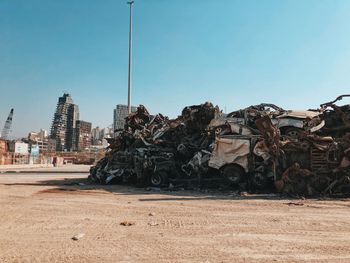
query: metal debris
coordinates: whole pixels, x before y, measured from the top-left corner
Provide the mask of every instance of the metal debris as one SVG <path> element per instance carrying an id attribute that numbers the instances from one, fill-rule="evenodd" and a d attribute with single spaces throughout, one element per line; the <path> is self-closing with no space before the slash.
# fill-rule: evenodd
<path id="1" fill-rule="evenodd" d="M 127 117 L 124 129 L 116 131 L 116 137 L 109 140 L 109 146 L 105 157 L 90 169 L 90 178 L 95 182 L 106 184 L 119 183 L 130 184 L 151 189 L 164 189 L 233 188 L 245 192 L 279 192 L 294 196 L 332 195 L 350 193 L 350 105 L 338 107 L 335 100 L 321 105 L 320 110 L 296 111 L 285 110 L 273 104 L 260 104 L 226 114 L 222 113 L 218 107 L 209 102 L 199 105 L 185 107 L 176 119 L 171 119 L 161 114 L 151 115 L 143 105 L 139 106 L 136 112 Z M 340 99 L 350 95 L 341 95 Z"/>

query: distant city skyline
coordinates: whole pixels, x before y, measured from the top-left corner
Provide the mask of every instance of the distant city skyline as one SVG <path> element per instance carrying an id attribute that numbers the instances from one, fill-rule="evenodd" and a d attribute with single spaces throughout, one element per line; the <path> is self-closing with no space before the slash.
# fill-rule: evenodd
<path id="1" fill-rule="evenodd" d="M 144 104 L 152 114 L 160 112 L 172 118 L 177 116 L 185 106 L 210 101 L 228 112 L 263 102 L 270 102 L 287 109 L 299 109 L 316 108 L 319 104 L 333 99 L 341 94 L 349 93 L 350 79 L 350 1 L 342 0 L 306 1 L 252 0 L 248 1 L 230 0 L 215 1 L 211 0 L 193 1 L 146 1 L 136 0 L 133 9 L 133 90 L 132 105 Z M 0 130 L 4 126 L 9 110 L 14 107 L 12 137 L 26 137 L 30 131 L 49 130 L 58 97 L 67 92 L 71 94 L 80 111 L 80 119 L 92 122 L 93 127 L 107 127 L 113 123 L 113 111 L 117 104 L 127 104 L 128 27 L 129 7 L 125 1 L 65 0 L 58 1 L 52 0 L 1 0 L 0 5 L 0 97 Z"/>

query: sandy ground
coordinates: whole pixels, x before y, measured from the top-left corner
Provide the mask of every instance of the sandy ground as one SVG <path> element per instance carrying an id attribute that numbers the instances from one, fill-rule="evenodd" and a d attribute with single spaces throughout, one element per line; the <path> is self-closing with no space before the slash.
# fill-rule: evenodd
<path id="1" fill-rule="evenodd" d="M 78 185 L 85 182 L 86 174 L 0 174 L 0 262 L 350 262 L 350 199 L 322 200 L 291 200 L 274 197 L 258 196 L 236 197 L 229 194 L 224 195 L 204 194 L 193 192 L 159 192 L 123 186 Z M 85 233 L 84 237 L 77 241 L 71 239 L 75 234 Z M 130 226 L 119 225 L 124 221 L 135 224 Z"/>

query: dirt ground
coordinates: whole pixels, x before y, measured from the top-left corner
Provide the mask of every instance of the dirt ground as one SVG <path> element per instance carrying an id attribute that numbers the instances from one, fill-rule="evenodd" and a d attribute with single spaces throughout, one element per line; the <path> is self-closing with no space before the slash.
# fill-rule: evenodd
<path id="1" fill-rule="evenodd" d="M 86 185 L 86 174 L 19 174 L 0 174 L 0 262 L 350 262 L 350 199 L 316 200 L 297 200 L 281 199 L 275 196 L 254 196 L 238 197 L 231 194 L 205 194 L 191 191 L 169 192 L 150 191 L 124 186 L 110 186 Z M 73 236 L 81 233 L 86 234 L 77 241 L 72 240 Z M 134 225 L 128 226 L 119 225 L 125 221 Z"/>

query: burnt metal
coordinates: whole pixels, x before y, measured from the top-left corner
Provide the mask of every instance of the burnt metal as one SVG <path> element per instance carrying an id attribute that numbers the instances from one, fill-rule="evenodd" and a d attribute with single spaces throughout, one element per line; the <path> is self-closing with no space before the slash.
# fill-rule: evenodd
<path id="1" fill-rule="evenodd" d="M 338 107 L 333 103 L 349 95 L 341 95 L 336 100 L 321 105 L 322 114 L 287 111 L 273 104 L 264 104 L 256 105 L 224 115 L 211 102 L 185 107 L 176 119 L 171 119 L 161 114 L 151 115 L 144 106 L 140 105 L 135 112 L 128 115 L 124 129 L 118 131 L 115 138 L 108 139 L 109 144 L 106 155 L 90 171 L 91 181 L 104 184 L 119 183 L 131 184 L 141 187 L 148 186 L 169 188 L 180 187 L 188 188 L 199 187 L 229 187 L 246 191 L 265 192 L 277 191 L 295 196 L 320 195 L 327 195 L 343 193 L 350 193 L 350 136 L 343 127 L 350 127 L 350 105 Z M 297 136 L 289 136 L 281 125 L 278 118 L 285 118 L 283 123 L 299 125 Z M 317 134 L 311 132 L 309 128 L 319 125 L 324 119 L 327 125 Z M 342 133 L 328 132 L 328 126 L 334 124 Z M 302 114 L 315 117 L 300 117 Z M 267 109 L 272 107 L 273 113 Z M 327 106 L 333 110 L 326 110 Z"/>

